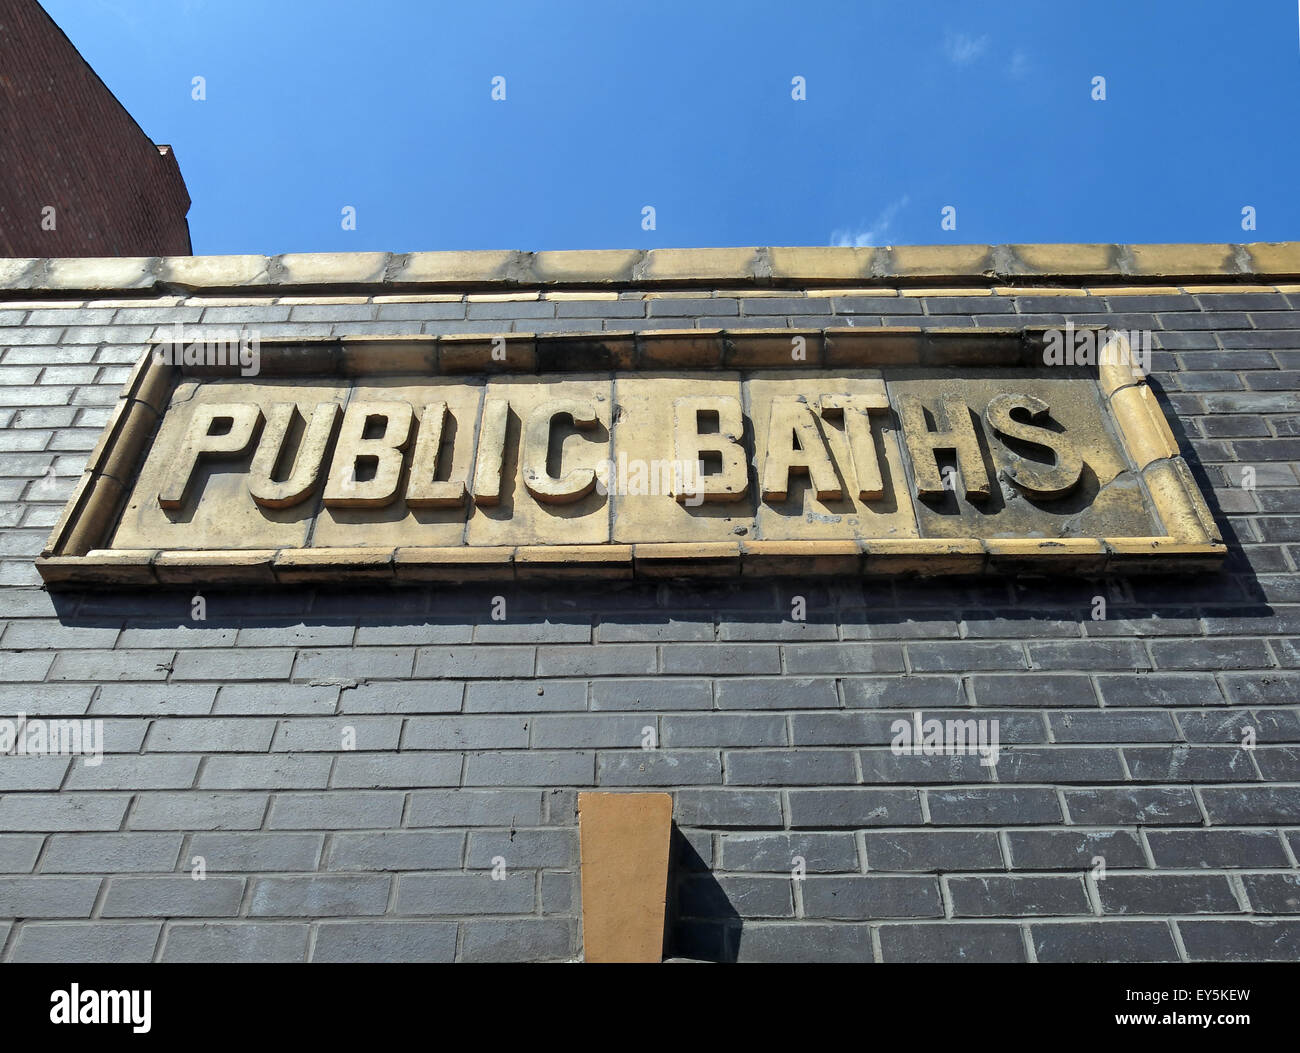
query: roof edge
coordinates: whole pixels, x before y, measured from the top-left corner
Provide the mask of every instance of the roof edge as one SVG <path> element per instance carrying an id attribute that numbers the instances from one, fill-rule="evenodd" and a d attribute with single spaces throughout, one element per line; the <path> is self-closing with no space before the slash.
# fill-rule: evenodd
<path id="1" fill-rule="evenodd" d="M 641 250 L 369 252 L 207 256 L 33 259 L 0 259 L 0 291 L 59 294 L 119 290 L 171 292 L 276 289 L 307 291 L 345 286 L 397 291 L 479 288 L 766 286 L 854 287 L 941 284 L 966 286 L 1136 283 L 1158 284 L 1175 281 L 1244 282 L 1266 278 L 1300 279 L 1300 242 L 1237 244 L 1084 244 L 706 248 Z"/>

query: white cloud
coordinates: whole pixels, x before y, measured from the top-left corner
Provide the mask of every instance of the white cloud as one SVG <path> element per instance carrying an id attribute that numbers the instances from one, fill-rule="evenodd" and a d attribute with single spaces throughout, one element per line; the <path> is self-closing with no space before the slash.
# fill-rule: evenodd
<path id="1" fill-rule="evenodd" d="M 830 245 L 840 247 L 869 247 L 887 243 L 894 219 L 899 212 L 909 204 L 909 197 L 905 195 L 884 208 L 865 229 L 844 228 L 834 230 L 831 235 Z"/>
<path id="2" fill-rule="evenodd" d="M 986 35 L 975 37 L 961 33 L 954 33 L 950 31 L 945 36 L 944 49 L 949 60 L 961 68 L 969 65 L 981 56 L 987 50 L 990 38 Z"/>

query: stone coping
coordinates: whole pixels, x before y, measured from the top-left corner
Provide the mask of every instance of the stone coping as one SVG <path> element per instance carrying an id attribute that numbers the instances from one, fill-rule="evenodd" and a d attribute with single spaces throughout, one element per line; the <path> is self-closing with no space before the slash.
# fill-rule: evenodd
<path id="1" fill-rule="evenodd" d="M 523 252 L 519 251 L 372 252 L 170 257 L 0 259 L 0 291 L 55 295 L 130 290 L 160 294 L 189 291 L 326 290 L 341 287 L 399 292 L 444 289 L 713 287 L 719 283 L 770 288 L 913 285 L 938 282 L 977 287 L 1015 282 L 1020 285 L 1088 281 L 1121 283 L 1193 280 L 1235 282 L 1264 278 L 1300 279 L 1300 242 L 1235 244 L 1151 244 L 934 245 L 874 247 L 767 247 Z"/>

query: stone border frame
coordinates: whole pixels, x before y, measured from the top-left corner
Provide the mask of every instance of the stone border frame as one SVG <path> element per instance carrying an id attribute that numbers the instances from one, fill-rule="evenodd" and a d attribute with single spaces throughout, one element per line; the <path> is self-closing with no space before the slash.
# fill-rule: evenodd
<path id="1" fill-rule="evenodd" d="M 1151 537 L 689 542 L 499 547 L 320 548 L 211 551 L 106 548 L 140 460 L 180 377 L 232 375 L 229 369 L 184 370 L 163 361 L 152 345 L 135 365 L 80 479 L 35 565 L 47 585 L 303 584 L 358 580 L 393 583 L 811 575 L 971 575 L 983 573 L 1139 573 L 1218 568 L 1227 549 L 1165 418 L 1122 333 L 1116 332 L 1118 354 L 1097 366 L 1097 384 L 1125 455 L 1137 472 L 1166 534 Z M 787 367 L 792 337 L 806 338 L 809 367 L 837 368 L 896 366 L 1009 367 L 1039 361 L 1048 327 L 957 329 L 848 327 L 804 330 L 653 330 L 639 333 L 527 334 L 330 338 L 269 341 L 261 347 L 263 375 L 483 374 L 495 339 L 515 349 L 499 372 Z"/>

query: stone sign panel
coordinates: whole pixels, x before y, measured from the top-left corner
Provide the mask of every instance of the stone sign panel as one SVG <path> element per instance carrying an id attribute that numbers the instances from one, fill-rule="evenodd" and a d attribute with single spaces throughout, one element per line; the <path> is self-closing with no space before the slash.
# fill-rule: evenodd
<path id="1" fill-rule="evenodd" d="M 49 583 L 295 582 L 351 578 L 426 581 L 545 577 L 1159 570 L 1216 564 L 1225 550 L 1176 442 L 1124 339 L 1098 340 L 1092 360 L 1062 364 L 1050 355 L 1051 333 L 1028 330 L 875 330 L 704 332 L 297 341 L 260 347 L 256 369 L 165 344 L 140 361 L 38 566 Z"/>

